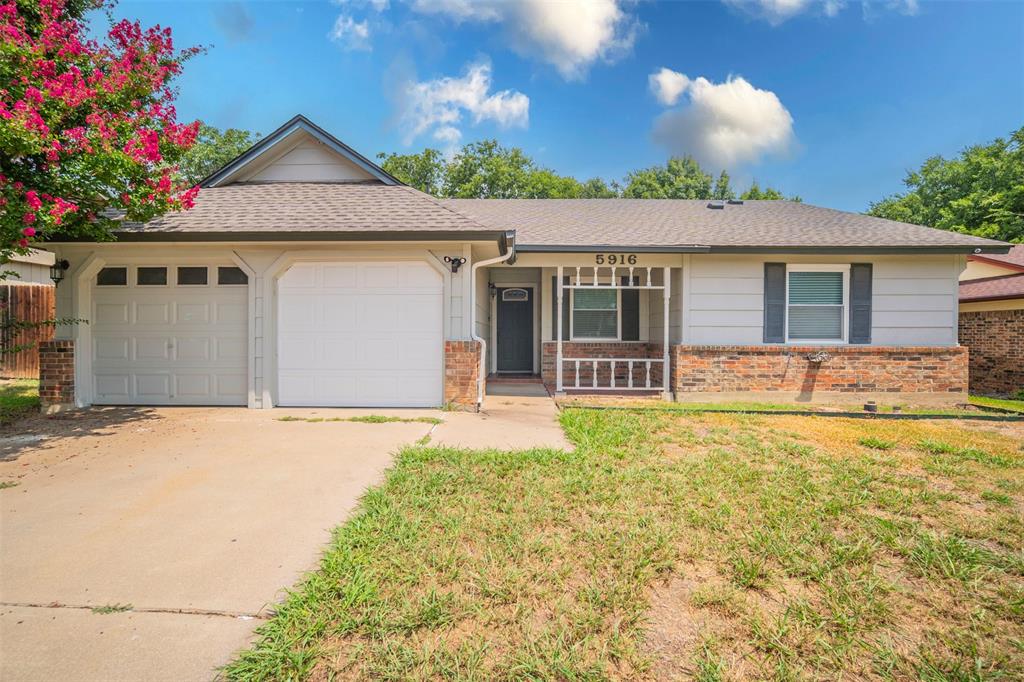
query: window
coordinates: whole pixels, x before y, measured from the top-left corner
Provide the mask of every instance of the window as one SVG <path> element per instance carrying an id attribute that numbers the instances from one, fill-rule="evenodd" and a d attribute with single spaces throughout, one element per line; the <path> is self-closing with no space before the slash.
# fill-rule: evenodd
<path id="1" fill-rule="evenodd" d="M 575 339 L 618 339 L 619 335 L 619 298 L 617 289 L 596 287 L 592 289 L 572 289 L 571 337 Z"/>
<path id="2" fill-rule="evenodd" d="M 127 286 L 127 267 L 106 267 L 101 269 L 97 276 L 97 286 Z"/>
<path id="3" fill-rule="evenodd" d="M 246 273 L 238 267 L 231 267 L 223 266 L 218 268 L 218 285 L 245 285 L 248 281 Z"/>
<path id="4" fill-rule="evenodd" d="M 502 292 L 502 301 L 509 302 L 525 302 L 529 300 L 529 293 L 526 289 L 518 288 L 511 289 L 504 289 Z"/>
<path id="5" fill-rule="evenodd" d="M 208 272 L 206 267 L 196 267 L 186 266 L 177 268 L 177 281 L 178 285 L 206 285 L 208 282 Z"/>
<path id="6" fill-rule="evenodd" d="M 158 286 L 167 284 L 167 267 L 139 267 L 137 270 L 136 284 L 146 286 L 154 285 Z"/>
<path id="7" fill-rule="evenodd" d="M 846 316 L 849 266 L 798 266 L 790 265 L 787 269 L 787 340 L 805 342 L 846 342 Z"/>

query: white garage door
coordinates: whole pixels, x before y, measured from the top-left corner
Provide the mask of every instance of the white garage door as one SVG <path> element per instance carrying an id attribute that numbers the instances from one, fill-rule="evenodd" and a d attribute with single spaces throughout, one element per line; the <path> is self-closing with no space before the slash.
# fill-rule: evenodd
<path id="1" fill-rule="evenodd" d="M 103 269 L 94 280 L 91 325 L 93 349 L 94 400 L 95 404 L 171 405 L 245 405 L 247 396 L 247 286 L 245 273 L 231 265 L 110 266 Z"/>
<path id="2" fill-rule="evenodd" d="M 401 262 L 304 263 L 295 265 L 279 279 L 278 354 L 278 404 L 284 406 L 440 406 L 443 396 L 443 283 L 440 274 L 424 261 Z"/>

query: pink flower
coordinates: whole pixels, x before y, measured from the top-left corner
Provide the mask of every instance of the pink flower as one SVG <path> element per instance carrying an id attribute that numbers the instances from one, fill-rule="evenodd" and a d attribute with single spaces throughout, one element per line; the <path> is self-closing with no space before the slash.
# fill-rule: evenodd
<path id="1" fill-rule="evenodd" d="M 31 237 L 35 236 L 36 232 L 35 228 L 31 227 L 26 227 L 22 230 L 22 234 L 26 237 Z"/>
<path id="2" fill-rule="evenodd" d="M 30 208 L 34 210 L 39 210 L 42 206 L 42 202 L 39 198 L 37 192 L 33 190 L 30 190 L 25 193 L 25 199 Z"/>
<path id="3" fill-rule="evenodd" d="M 24 224 L 29 225 L 36 221 L 36 214 L 31 212 L 26 212 L 23 216 L 22 220 Z"/>

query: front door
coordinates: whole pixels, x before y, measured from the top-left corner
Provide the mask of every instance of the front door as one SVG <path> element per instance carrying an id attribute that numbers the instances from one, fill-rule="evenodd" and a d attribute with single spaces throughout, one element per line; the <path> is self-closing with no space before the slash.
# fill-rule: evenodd
<path id="1" fill-rule="evenodd" d="M 496 346 L 497 358 L 497 371 L 508 373 L 533 373 L 533 344 L 534 292 L 533 288 L 497 288 L 497 342 Z"/>

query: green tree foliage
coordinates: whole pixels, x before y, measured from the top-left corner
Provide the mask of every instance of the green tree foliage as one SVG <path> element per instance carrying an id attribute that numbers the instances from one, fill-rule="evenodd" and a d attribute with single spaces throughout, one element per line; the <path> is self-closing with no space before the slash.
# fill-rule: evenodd
<path id="1" fill-rule="evenodd" d="M 222 131 L 212 126 L 202 124 L 199 129 L 195 144 L 184 155 L 180 163 L 181 173 L 189 183 L 196 184 L 248 149 L 260 139 L 260 134 L 245 130 L 230 128 Z"/>
<path id="2" fill-rule="evenodd" d="M 716 179 L 691 157 L 671 158 L 664 164 L 634 171 L 627 175 L 624 188 L 617 182 L 595 177 L 582 182 L 538 165 L 519 148 L 501 146 L 494 138 L 467 144 L 447 160 L 439 150 L 429 148 L 414 154 L 377 154 L 381 167 L 408 185 L 435 196 L 457 198 L 613 198 L 618 197 L 652 199 L 733 199 L 737 196 L 728 173 L 722 170 Z M 756 182 L 739 197 L 745 199 L 785 199 L 781 192 L 770 187 L 763 190 Z M 789 198 L 800 202 L 799 196 Z"/>
<path id="3" fill-rule="evenodd" d="M 1024 243 L 1024 126 L 1011 133 L 1008 139 L 998 138 L 989 144 L 967 147 L 954 160 L 936 156 L 927 159 L 918 170 L 909 172 L 904 180 L 908 192 L 893 195 L 871 205 L 867 213 L 880 217 L 1017 243 Z"/>

